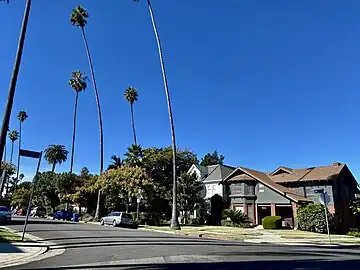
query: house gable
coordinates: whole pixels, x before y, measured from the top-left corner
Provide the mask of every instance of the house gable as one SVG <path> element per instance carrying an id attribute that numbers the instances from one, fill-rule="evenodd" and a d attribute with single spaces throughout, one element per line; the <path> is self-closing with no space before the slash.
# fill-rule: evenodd
<path id="1" fill-rule="evenodd" d="M 272 176 L 280 174 L 293 174 L 293 170 L 289 168 L 282 166 L 279 167 L 271 173 L 269 174 Z"/>
<path id="2" fill-rule="evenodd" d="M 294 191 L 278 184 L 272 181 L 267 174 L 254 170 L 242 167 L 239 167 L 221 182 L 219 182 L 225 185 L 230 185 L 235 182 L 241 181 L 242 180 L 237 180 L 238 177 L 246 177 L 242 175 L 244 174 L 247 175 L 249 181 L 254 179 L 258 181 L 263 185 L 281 195 L 287 199 L 297 203 L 297 202 L 304 201 L 310 201 L 306 198 L 301 196 Z"/>

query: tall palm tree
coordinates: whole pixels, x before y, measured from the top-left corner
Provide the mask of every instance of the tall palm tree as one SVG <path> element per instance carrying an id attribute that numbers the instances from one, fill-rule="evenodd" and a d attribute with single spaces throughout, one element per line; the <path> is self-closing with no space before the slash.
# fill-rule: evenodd
<path id="1" fill-rule="evenodd" d="M 5 110 L 3 118 L 1 130 L 0 135 L 0 157 L 2 157 L 6 143 L 7 130 L 8 130 L 11 113 L 15 94 L 17 80 L 20 68 L 21 61 L 23 50 L 26 33 L 28 22 L 30 11 L 31 4 L 31 0 L 27 0 L 26 3 L 23 19 L 18 44 L 15 61 L 9 87 Z"/>
<path id="2" fill-rule="evenodd" d="M 86 79 L 87 81 L 87 76 L 80 71 L 78 70 L 79 71 L 72 72 L 72 75 L 70 80 L 69 81 L 69 85 L 74 89 L 76 93 L 74 109 L 73 124 L 73 128 L 72 147 L 71 151 L 70 170 L 70 174 L 71 174 L 73 170 L 74 155 L 76 128 L 77 108 L 79 91 L 80 92 L 85 91 L 85 90 L 87 86 Z"/>
<path id="3" fill-rule="evenodd" d="M 107 167 L 108 170 L 113 169 L 115 169 L 120 167 L 124 164 L 123 163 L 120 157 L 115 156 L 117 155 L 112 155 L 111 157 L 112 163 L 108 165 L 108 169 Z"/>
<path id="4" fill-rule="evenodd" d="M 99 96 L 96 82 L 92 60 L 89 49 L 88 43 L 85 32 L 85 26 L 87 23 L 87 19 L 89 16 L 87 11 L 81 6 L 74 8 L 70 18 L 70 22 L 71 24 L 81 28 L 82 35 L 84 42 L 90 70 L 97 106 L 98 112 L 99 127 L 100 137 L 100 175 L 103 171 L 103 135 L 102 116 L 101 112 Z M 100 206 L 101 192 L 99 189 L 98 193 L 97 204 L 95 215 L 95 220 L 99 220 L 100 216 Z"/>
<path id="5" fill-rule="evenodd" d="M 127 100 L 130 105 L 131 111 L 131 119 L 133 134 L 134 140 L 134 144 L 137 145 L 137 141 L 134 122 L 134 117 L 133 106 L 134 102 L 138 100 L 138 93 L 136 89 L 132 87 L 130 87 L 126 89 L 124 95 L 125 99 Z"/>
<path id="6" fill-rule="evenodd" d="M 12 160 L 13 156 L 14 145 L 15 141 L 19 139 L 19 134 L 17 130 L 15 130 L 11 131 L 8 135 L 8 136 L 11 141 L 11 146 L 10 161 L 9 159 L 10 164 L 12 164 Z"/>
<path id="7" fill-rule="evenodd" d="M 54 173 L 56 164 L 61 164 L 61 163 L 66 161 L 67 159 L 68 151 L 66 150 L 64 145 L 49 145 L 48 148 L 45 149 L 45 159 L 49 162 L 47 163 L 52 164 L 52 173 L 53 171 Z"/>
<path id="8" fill-rule="evenodd" d="M 20 164 L 20 153 L 22 137 L 22 125 L 23 123 L 28 117 L 27 113 L 24 111 L 20 111 L 17 116 L 18 119 L 20 124 L 19 133 L 19 137 L 18 152 L 17 169 L 17 173 L 16 178 L 20 177 L 19 176 Z"/>
<path id="9" fill-rule="evenodd" d="M 171 229 L 181 229 L 178 221 L 177 202 L 177 188 L 176 165 L 176 147 L 175 132 L 173 116 L 169 89 L 168 86 L 167 78 L 163 56 L 162 47 L 158 31 L 152 6 L 150 0 L 146 0 L 153 28 L 154 33 L 157 43 L 159 57 L 162 74 L 165 91 L 167 101 L 168 111 L 170 126 L 172 141 L 173 163 L 173 192 L 172 213 L 172 217 L 170 225 Z M 133 0 L 136 4 L 140 0 Z"/>

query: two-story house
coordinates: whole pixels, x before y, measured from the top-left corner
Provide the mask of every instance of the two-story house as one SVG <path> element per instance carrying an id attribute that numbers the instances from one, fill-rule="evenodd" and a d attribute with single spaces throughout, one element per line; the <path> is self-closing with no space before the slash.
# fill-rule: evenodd
<path id="1" fill-rule="evenodd" d="M 315 190 L 321 188 L 327 193 L 329 211 L 335 216 L 335 221 L 338 228 L 345 230 L 351 226 L 353 219 L 351 211 L 349 207 L 349 202 L 353 200 L 357 191 L 357 183 L 347 165 L 336 162 L 331 165 L 299 169 L 288 168 L 283 166 L 279 167 L 272 172 L 268 173 L 242 167 L 237 168 L 222 181 L 219 183 L 229 187 L 230 208 L 240 209 L 252 219 L 254 224 L 260 224 L 263 217 L 273 215 L 277 215 L 282 216 L 289 225 L 296 227 L 296 209 L 299 204 L 310 202 L 314 202 L 319 203 L 319 194 L 315 194 Z"/>
<path id="2" fill-rule="evenodd" d="M 188 174 L 193 174 L 194 172 L 197 176 L 199 181 L 203 182 L 203 187 L 202 197 L 205 199 L 209 199 L 216 194 L 220 195 L 226 201 L 228 197 L 228 192 L 226 192 L 226 186 L 221 185 L 220 182 L 230 175 L 236 168 L 231 166 L 223 165 L 218 165 L 204 166 L 193 164 L 188 171 Z"/>

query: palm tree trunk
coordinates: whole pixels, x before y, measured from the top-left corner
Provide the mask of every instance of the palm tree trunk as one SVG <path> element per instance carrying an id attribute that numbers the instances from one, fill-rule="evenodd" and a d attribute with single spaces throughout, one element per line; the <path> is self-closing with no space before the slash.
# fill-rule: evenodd
<path id="1" fill-rule="evenodd" d="M 21 61 L 25 38 L 30 11 L 31 4 L 31 0 L 27 0 L 24 13 L 18 45 L 14 66 L 10 83 L 6 105 L 1 129 L 0 138 L 0 156 L 2 158 L 6 142 L 6 138 L 12 109 L 13 103 L 16 87 L 17 80 L 19 72 Z"/>
<path id="2" fill-rule="evenodd" d="M 71 154 L 70 167 L 70 175 L 73 171 L 74 153 L 75 144 L 76 128 L 77 108 L 78 102 L 78 97 L 79 93 L 80 92 L 76 91 L 76 96 L 74 110 L 73 125 L 73 129 L 72 146 Z"/>
<path id="3" fill-rule="evenodd" d="M 1 172 L 0 179 L 0 200 L 2 197 L 3 189 L 5 184 L 6 174 L 6 170 L 2 170 Z M 4 154 L 4 156 L 2 160 L 0 161 L 6 161 L 6 143 L 5 145 L 3 156 Z"/>
<path id="4" fill-rule="evenodd" d="M 102 174 L 103 170 L 103 134 L 102 117 L 100 105 L 99 96 L 95 78 L 91 55 L 90 54 L 87 39 L 85 33 L 84 27 L 81 27 L 83 39 L 85 44 L 86 52 L 89 64 L 92 80 L 95 95 L 98 111 L 99 128 L 100 136 L 100 175 Z M 100 208 L 101 192 L 99 189 L 98 194 L 97 203 L 95 215 L 95 220 L 99 220 L 100 216 Z"/>
<path id="5" fill-rule="evenodd" d="M 16 180 L 17 178 L 18 180 L 19 175 L 20 165 L 20 151 L 21 147 L 22 135 L 22 121 L 20 121 L 19 136 L 18 152 L 17 168 Z"/>
<path id="6" fill-rule="evenodd" d="M 14 145 L 14 141 L 12 141 L 11 147 L 10 160 L 10 164 L 12 164 L 13 155 Z"/>
<path id="7" fill-rule="evenodd" d="M 162 52 L 162 48 L 156 24 L 152 7 L 150 0 L 147 0 L 148 7 L 152 23 L 153 28 L 157 43 L 162 73 L 165 91 L 166 96 L 167 100 L 168 110 L 170 125 L 172 141 L 173 163 L 173 193 L 172 212 L 172 216 L 170 226 L 170 228 L 175 229 L 180 229 L 178 218 L 177 207 L 177 188 L 176 165 L 176 146 L 175 133 L 173 117 L 172 113 L 172 109 L 169 90 L 168 87 L 167 79 Z"/>
<path id="8" fill-rule="evenodd" d="M 133 104 L 130 104 L 131 108 L 131 117 L 132 127 L 134 140 L 134 144 L 137 145 L 137 141 L 135 129 L 134 119 Z"/>
<path id="9" fill-rule="evenodd" d="M 52 166 L 52 173 L 54 173 L 55 172 L 56 162 L 54 162 Z"/>

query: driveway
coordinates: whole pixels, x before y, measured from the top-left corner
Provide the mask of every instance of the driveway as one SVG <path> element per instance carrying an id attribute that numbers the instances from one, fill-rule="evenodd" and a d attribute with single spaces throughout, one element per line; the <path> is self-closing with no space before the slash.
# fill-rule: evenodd
<path id="1" fill-rule="evenodd" d="M 189 263 L 188 267 L 200 269 L 236 269 L 240 267 L 244 269 L 286 269 L 314 267 L 318 269 L 338 269 L 342 267 L 358 267 L 360 260 L 360 248 L 354 248 L 298 247 L 244 243 L 243 241 L 225 241 L 179 236 L 161 233 L 121 228 L 105 227 L 89 224 L 78 224 L 38 219 L 32 219 L 28 227 L 28 233 L 54 243 L 51 249 L 65 248 L 66 250 L 63 254 L 47 259 L 19 267 L 13 269 L 147 269 L 152 262 L 151 269 L 184 269 L 184 265 L 172 263 Z M 17 221 L 10 228 L 21 231 L 23 219 Z"/>

